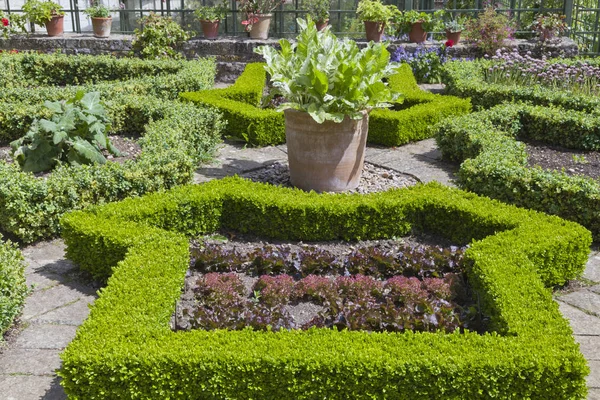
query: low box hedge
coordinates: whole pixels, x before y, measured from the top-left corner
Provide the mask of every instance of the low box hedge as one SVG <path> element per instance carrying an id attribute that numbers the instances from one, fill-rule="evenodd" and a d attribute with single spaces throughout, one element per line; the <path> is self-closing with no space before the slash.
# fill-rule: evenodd
<path id="1" fill-rule="evenodd" d="M 109 280 L 74 339 L 62 354 L 61 382 L 71 399 L 126 398 L 164 399 L 324 399 L 427 399 L 518 398 L 585 399 L 587 367 L 566 320 L 562 317 L 548 287 L 582 274 L 591 242 L 590 232 L 579 225 L 555 217 L 519 208 L 433 183 L 371 195 L 321 195 L 245 181 L 239 178 L 228 178 L 194 186 L 183 186 L 161 193 L 66 214 L 61 221 L 69 258 L 96 276 Z M 466 253 L 469 281 L 478 295 L 484 313 L 490 318 L 491 333 L 376 333 L 314 329 L 306 331 L 202 331 L 172 332 L 169 321 L 180 294 L 189 262 L 189 236 L 213 231 L 219 227 L 281 239 L 312 240 L 386 238 L 405 235 L 412 230 L 439 234 L 458 243 L 471 243 Z"/>
<path id="2" fill-rule="evenodd" d="M 506 104 L 444 122 L 436 127 L 436 139 L 444 158 L 462 163 L 457 176 L 457 183 L 461 188 L 517 205 L 545 212 L 578 222 L 590 229 L 596 239 L 600 238 L 600 185 L 592 178 L 570 176 L 562 172 L 547 171 L 528 167 L 524 143 L 516 141 L 516 137 L 533 139 L 570 148 L 586 150 L 600 150 L 600 115 L 593 115 L 583 112 L 563 109 L 559 107 L 547 107 L 522 104 Z"/>
<path id="3" fill-rule="evenodd" d="M 600 108 L 600 100 L 599 96 L 586 95 L 570 91 L 536 85 L 512 85 L 488 83 L 485 79 L 485 73 L 492 64 L 491 60 L 480 59 L 473 61 L 455 61 L 444 64 L 444 80 L 448 94 L 464 98 L 470 98 L 473 105 L 476 109 L 483 108 L 487 109 L 505 102 L 527 101 L 537 105 L 553 105 L 575 110 L 593 112 Z M 572 64 L 578 61 L 577 59 L 570 60 L 561 58 L 551 61 L 568 64 Z M 591 59 L 586 62 L 598 65 L 600 61 Z"/>
<path id="4" fill-rule="evenodd" d="M 3 335 L 11 325 L 15 318 L 21 311 L 27 295 L 29 291 L 25 279 L 25 264 L 23 256 L 17 246 L 9 241 L 4 242 L 1 234 L 0 237 L 0 342 Z"/>
<path id="5" fill-rule="evenodd" d="M 470 112 L 471 108 L 469 100 L 429 93 L 419 88 L 409 66 L 405 63 L 400 69 L 399 73 L 390 79 L 389 84 L 403 94 L 403 104 L 398 104 L 399 110 L 375 109 L 370 113 L 368 143 L 389 146 L 396 146 L 431 137 L 429 129 L 432 125 L 449 116 L 460 115 Z M 217 108 L 228 122 L 226 134 L 243 140 L 257 146 L 275 145 L 285 143 L 285 122 L 283 114 L 271 109 L 264 109 L 259 107 L 266 80 L 266 73 L 261 63 L 253 63 L 248 65 L 234 85 L 225 89 L 217 89 L 181 94 L 182 98 L 198 104 Z"/>
<path id="6" fill-rule="evenodd" d="M 111 134 L 126 134 L 141 135 L 142 154 L 134 161 L 128 161 L 123 164 L 110 163 L 100 166 L 61 166 L 44 178 L 37 178 L 32 174 L 22 172 L 17 165 L 0 162 L 0 230 L 23 242 L 31 242 L 56 235 L 59 231 L 59 218 L 66 211 L 83 208 L 88 205 L 113 201 L 190 182 L 196 165 L 211 158 L 220 139 L 224 123 L 214 111 L 177 101 L 177 92 L 209 88 L 214 84 L 215 60 L 181 61 L 149 61 L 134 59 L 119 59 L 108 56 L 80 56 L 19 54 L 15 55 L 0 55 L 0 81 L 6 84 L 6 89 L 0 92 L 0 146 L 25 135 L 34 119 L 48 116 L 48 110 L 42 106 L 44 101 L 69 98 L 78 90 L 90 91 L 98 90 L 112 121 Z"/>

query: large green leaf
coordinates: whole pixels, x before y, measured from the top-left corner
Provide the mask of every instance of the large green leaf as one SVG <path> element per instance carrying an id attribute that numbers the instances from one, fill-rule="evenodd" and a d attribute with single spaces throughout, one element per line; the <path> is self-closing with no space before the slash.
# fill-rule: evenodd
<path id="1" fill-rule="evenodd" d="M 102 154 L 96 147 L 89 142 L 80 138 L 76 138 L 73 144 L 73 148 L 81 159 L 86 161 L 86 163 L 94 163 L 103 164 L 106 162 L 106 158 Z"/>

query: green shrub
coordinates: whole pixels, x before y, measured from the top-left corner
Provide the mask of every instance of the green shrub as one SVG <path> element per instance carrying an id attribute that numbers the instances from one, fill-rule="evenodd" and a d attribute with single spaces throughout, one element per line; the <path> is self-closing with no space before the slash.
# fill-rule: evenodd
<path id="1" fill-rule="evenodd" d="M 141 28 L 134 31 L 135 38 L 132 42 L 132 52 L 139 55 L 142 59 L 162 59 L 166 58 L 179 59 L 184 57 L 179 51 L 185 41 L 189 40 L 191 36 L 188 32 L 184 31 L 180 24 L 171 17 L 160 15 L 152 12 L 140 19 Z"/>
<path id="2" fill-rule="evenodd" d="M 461 163 L 457 183 L 462 188 L 516 205 L 550 213 L 582 224 L 592 231 L 595 238 L 600 237 L 600 187 L 596 181 L 590 178 L 569 176 L 562 172 L 545 171 L 539 168 L 528 168 L 524 143 L 516 141 L 516 137 L 535 139 L 572 148 L 591 150 L 600 150 L 600 117 L 581 112 L 554 107 L 506 104 L 441 123 L 436 128 L 436 139 L 444 157 Z"/>
<path id="3" fill-rule="evenodd" d="M 505 102 L 528 101 L 538 105 L 554 105 L 573 110 L 594 112 L 600 108 L 600 97 L 573 93 L 568 91 L 545 87 L 538 85 L 530 85 L 524 86 L 518 85 L 496 84 L 486 83 L 484 73 L 491 65 L 491 60 L 477 60 L 475 61 L 456 61 L 447 63 L 444 67 L 445 73 L 444 81 L 446 85 L 447 92 L 452 95 L 465 98 L 470 98 L 474 108 L 489 108 Z M 559 59 L 563 63 L 573 63 L 577 60 Z"/>
<path id="4" fill-rule="evenodd" d="M 2 241 L 2 235 L 0 235 L 0 341 L 2 336 L 11 325 L 16 316 L 20 313 L 25 301 L 28 291 L 25 281 L 25 265 L 23 256 L 15 244 Z"/>
<path id="5" fill-rule="evenodd" d="M 66 393 L 73 399 L 106 398 L 224 398 L 365 399 L 380 398 L 401 399 L 526 398 L 585 399 L 586 389 L 585 377 L 589 370 L 547 287 L 582 274 L 591 240 L 589 232 L 577 224 L 434 184 L 370 195 L 319 195 L 231 178 L 194 186 L 183 186 L 170 191 L 67 214 L 61 219 L 68 257 L 95 275 L 109 280 L 91 311 L 91 315 L 61 356 L 64 361 L 60 373 Z M 468 274 L 492 327 L 492 333 L 374 333 L 320 329 L 265 332 L 252 330 L 171 332 L 169 322 L 175 303 L 180 295 L 189 260 L 188 235 L 211 232 L 220 227 L 283 239 L 309 240 L 382 238 L 405 234 L 411 230 L 437 233 L 460 243 L 472 242 L 465 255 L 471 264 Z"/>
<path id="6" fill-rule="evenodd" d="M 390 78 L 388 83 L 403 94 L 403 102 L 399 111 L 384 109 L 373 110 L 370 114 L 368 143 L 390 146 L 396 146 L 431 137 L 430 127 L 446 117 L 468 113 L 471 109 L 469 100 L 448 96 L 437 95 L 420 90 L 408 65 L 402 65 L 398 73 Z M 235 137 L 257 146 L 275 145 L 285 143 L 285 122 L 283 114 L 271 109 L 258 108 L 266 80 L 266 74 L 261 63 L 249 64 L 233 86 L 225 89 L 216 89 L 192 93 L 184 93 L 180 96 L 186 100 L 218 109 L 229 123 L 225 131 L 228 136 Z"/>

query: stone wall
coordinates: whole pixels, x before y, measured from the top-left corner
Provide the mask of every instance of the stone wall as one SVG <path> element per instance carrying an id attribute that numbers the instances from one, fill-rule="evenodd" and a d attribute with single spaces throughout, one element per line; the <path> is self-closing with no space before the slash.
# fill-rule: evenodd
<path id="1" fill-rule="evenodd" d="M 49 37 L 45 35 L 16 36 L 8 39 L 0 39 L 0 50 L 31 50 L 49 53 L 58 51 L 70 54 L 111 54 L 117 56 L 126 56 L 131 50 L 131 43 L 134 36 L 113 34 L 110 38 L 104 39 L 95 38 L 90 34 L 76 34 L 68 33 L 63 36 L 57 37 Z M 217 40 L 193 39 L 186 42 L 182 50 L 183 54 L 190 59 L 199 57 L 212 56 L 216 58 L 219 66 L 219 74 L 218 79 L 228 81 L 231 77 L 238 76 L 245 63 L 262 60 L 261 56 L 254 53 L 254 48 L 263 45 L 277 46 L 277 39 L 261 40 L 253 40 L 243 37 L 224 37 Z M 529 52 L 535 57 L 539 57 L 543 54 L 554 56 L 574 57 L 579 53 L 576 43 L 570 39 L 564 38 L 560 41 L 543 46 L 539 45 L 537 41 L 519 39 L 507 42 L 507 48 L 517 48 L 522 55 Z M 465 58 L 475 56 L 474 48 L 467 44 L 461 43 L 448 49 L 450 56 Z M 418 46 L 412 43 L 400 42 L 393 42 L 389 48 L 392 53 L 398 46 L 404 46 L 409 52 L 414 52 Z M 424 47 L 434 47 L 441 46 L 442 42 L 428 42 Z M 358 40 L 359 47 L 366 46 L 366 41 Z"/>

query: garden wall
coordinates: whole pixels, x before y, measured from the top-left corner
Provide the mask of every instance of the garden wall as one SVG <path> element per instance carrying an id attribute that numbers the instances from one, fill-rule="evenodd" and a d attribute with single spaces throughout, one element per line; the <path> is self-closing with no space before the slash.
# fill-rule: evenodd
<path id="1" fill-rule="evenodd" d="M 50 53 L 59 51 L 69 54 L 112 54 L 118 56 L 126 56 L 131 50 L 132 35 L 112 35 L 107 39 L 100 39 L 87 34 L 66 34 L 59 37 L 49 37 L 45 35 L 15 36 L 5 40 L 0 40 L 0 50 L 32 50 Z M 243 71 L 243 64 L 248 62 L 263 61 L 261 56 L 253 52 L 254 48 L 265 44 L 276 45 L 278 38 L 263 40 L 253 40 L 237 37 L 224 37 L 216 40 L 193 39 L 186 42 L 182 51 L 187 58 L 214 56 L 219 65 L 219 73 L 218 80 L 233 80 Z M 565 37 L 561 42 L 542 47 L 537 45 L 536 41 L 519 39 L 507 42 L 507 48 L 516 48 L 523 54 L 529 52 L 536 57 L 541 57 L 542 53 L 554 57 L 560 56 L 571 57 L 578 55 L 577 43 Z M 473 47 L 461 43 L 449 49 L 449 54 L 454 57 L 471 57 L 475 56 Z M 403 46 L 410 51 L 416 51 L 417 45 L 412 43 L 398 42 L 390 45 L 390 52 L 394 51 L 396 47 Z M 441 42 L 434 42 L 424 46 L 429 47 L 441 46 Z M 359 47 L 366 46 L 366 40 L 359 40 Z"/>

